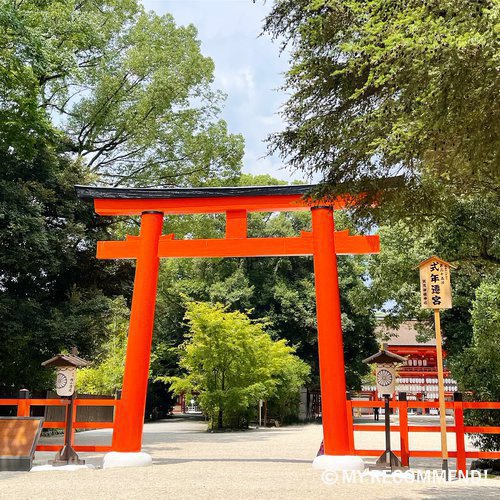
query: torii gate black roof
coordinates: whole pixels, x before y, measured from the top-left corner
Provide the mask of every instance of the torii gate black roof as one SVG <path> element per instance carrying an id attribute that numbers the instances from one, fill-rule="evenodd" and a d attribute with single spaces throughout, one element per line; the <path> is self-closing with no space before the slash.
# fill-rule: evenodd
<path id="1" fill-rule="evenodd" d="M 124 188 L 102 187 L 85 186 L 77 185 L 75 187 L 77 196 L 83 200 L 102 199 L 160 199 L 193 198 L 231 197 L 254 196 L 297 195 L 304 195 L 308 193 L 316 187 L 315 185 L 288 185 L 266 186 L 222 187 L 182 188 Z"/>

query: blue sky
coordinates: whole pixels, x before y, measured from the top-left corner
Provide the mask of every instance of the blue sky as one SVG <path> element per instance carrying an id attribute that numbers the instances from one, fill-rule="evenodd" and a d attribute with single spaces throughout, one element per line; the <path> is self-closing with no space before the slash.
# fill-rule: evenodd
<path id="1" fill-rule="evenodd" d="M 280 107 L 286 100 L 286 94 L 278 89 L 283 84 L 283 75 L 288 65 L 287 54 L 280 55 L 278 44 L 271 41 L 268 36 L 261 36 L 262 20 L 270 9 L 272 2 L 268 1 L 266 5 L 260 0 L 255 4 L 250 0 L 142 0 L 147 10 L 153 10 L 159 14 L 170 12 L 180 25 L 194 24 L 198 30 L 202 53 L 212 58 L 215 64 L 215 87 L 227 93 L 227 100 L 223 115 L 231 132 L 244 134 L 246 143 L 243 172 L 256 174 L 267 173 L 284 180 L 297 179 L 302 177 L 298 174 L 293 175 L 283 167 L 280 159 L 276 156 L 266 157 L 267 147 L 264 141 L 269 133 L 278 131 L 284 127 L 283 122 L 278 114 Z"/>

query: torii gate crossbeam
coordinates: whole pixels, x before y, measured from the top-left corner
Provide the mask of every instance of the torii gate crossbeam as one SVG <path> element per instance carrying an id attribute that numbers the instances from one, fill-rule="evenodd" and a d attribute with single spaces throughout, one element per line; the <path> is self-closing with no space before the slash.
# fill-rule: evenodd
<path id="1" fill-rule="evenodd" d="M 122 398 L 117 407 L 113 437 L 113 451 L 136 452 L 141 450 L 143 422 L 147 388 L 159 264 L 159 258 L 214 257 L 313 256 L 315 276 L 322 411 L 325 454 L 335 456 L 350 455 L 353 451 L 346 404 L 346 389 L 337 265 L 337 254 L 362 254 L 379 253 L 379 240 L 377 236 L 350 236 L 347 231 L 335 232 L 333 210 L 344 207 L 348 197 L 340 197 L 333 201 L 310 204 L 303 197 L 313 186 L 280 186 L 225 188 L 152 189 L 125 189 L 76 186 L 77 193 L 80 198 L 93 200 L 97 214 L 110 216 L 141 215 L 141 227 L 139 236 L 127 236 L 125 241 L 104 241 L 98 243 L 97 256 L 102 259 L 128 258 L 137 260 L 128 338 Z M 310 210 L 312 215 L 312 232 L 302 232 L 299 237 L 276 238 L 248 238 L 247 233 L 247 212 L 269 212 Z M 226 237 L 221 239 L 176 240 L 173 234 L 162 235 L 164 214 L 226 213 Z"/>

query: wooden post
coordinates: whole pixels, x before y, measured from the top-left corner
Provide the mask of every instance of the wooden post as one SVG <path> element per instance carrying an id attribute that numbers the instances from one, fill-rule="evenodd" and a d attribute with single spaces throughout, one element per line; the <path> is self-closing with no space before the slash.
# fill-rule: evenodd
<path id="1" fill-rule="evenodd" d="M 17 416 L 20 417 L 29 417 L 30 415 L 29 392 L 27 389 L 21 389 L 19 392 L 19 399 L 17 409 Z"/>
<path id="2" fill-rule="evenodd" d="M 446 477 L 448 480 L 448 452 L 447 445 L 446 422 L 446 409 L 445 405 L 444 382 L 442 346 L 442 340 L 440 322 L 440 309 L 434 309 L 434 319 L 436 335 L 437 358 L 438 370 L 438 382 L 439 402 L 441 437 L 442 467 L 446 472 Z"/>
<path id="3" fill-rule="evenodd" d="M 463 409 L 462 394 L 460 393 L 454 393 L 454 409 L 455 429 L 457 457 L 456 459 L 457 469 L 457 473 L 460 472 L 465 475 L 466 471 L 466 462 L 465 439 L 465 433 Z"/>
<path id="4" fill-rule="evenodd" d="M 409 443 L 408 420 L 408 407 L 407 396 L 406 392 L 399 392 L 399 400 L 398 404 L 399 408 L 400 441 L 401 459 L 402 466 L 409 467 Z"/>
<path id="5" fill-rule="evenodd" d="M 353 407 L 351 399 L 351 394 L 347 390 L 346 395 L 347 413 L 348 417 L 348 421 L 349 443 L 349 448 L 350 454 L 354 455 L 355 446 L 354 444 L 354 440 L 353 417 Z"/>
<path id="6" fill-rule="evenodd" d="M 64 445 L 57 453 L 53 461 L 48 462 L 55 466 L 60 466 L 69 464 L 80 465 L 85 464 L 85 460 L 80 459 L 72 446 L 73 442 L 74 424 L 76 420 L 76 405 L 74 404 L 75 398 L 75 392 L 70 396 L 62 396 L 68 403 L 66 407 L 66 418 L 65 416 L 66 423 L 64 433 Z"/>
<path id="7" fill-rule="evenodd" d="M 390 397 L 388 394 L 384 394 L 384 414 L 385 436 L 385 442 L 386 464 L 390 465 L 391 461 L 391 451 L 392 453 L 391 447 L 390 424 Z"/>
<path id="8" fill-rule="evenodd" d="M 69 403 L 72 408 L 71 417 L 71 428 L 70 443 L 72 447 L 75 443 L 75 431 L 76 433 L 75 425 L 77 421 L 77 415 L 78 407 L 76 403 L 77 395 L 76 391 L 72 396 Z"/>

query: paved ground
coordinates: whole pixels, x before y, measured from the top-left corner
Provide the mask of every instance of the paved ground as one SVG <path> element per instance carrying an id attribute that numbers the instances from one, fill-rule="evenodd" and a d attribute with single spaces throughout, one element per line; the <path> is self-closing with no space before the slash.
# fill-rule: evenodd
<path id="1" fill-rule="evenodd" d="M 144 449 L 153 455 L 154 466 L 143 468 L 84 470 L 73 472 L 0 473 L 0 499 L 7 499 L 132 499 L 139 498 L 143 500 L 176 498 L 229 499 L 298 499 L 345 498 L 360 500 L 379 498 L 390 499 L 500 498 L 500 480 L 490 479 L 467 483 L 463 480 L 442 484 L 418 482 L 400 484 L 367 478 L 360 484 L 341 484 L 327 485 L 321 480 L 321 472 L 311 468 L 311 460 L 316 454 L 321 438 L 321 425 L 310 425 L 226 433 L 206 433 L 203 421 L 175 419 L 145 425 Z M 356 434 L 356 445 L 360 448 L 378 448 L 383 446 L 383 433 L 365 433 Z M 78 433 L 78 441 L 82 443 L 105 444 L 110 442 L 109 430 Z M 421 433 L 411 437 L 421 449 L 439 449 L 439 433 Z M 81 454 L 88 462 L 99 466 L 102 461 L 102 454 Z M 439 461 L 421 461 L 412 464 L 426 468 L 439 466 Z M 53 457 L 53 453 L 38 453 L 36 459 L 40 464 Z M 455 449 L 450 439 L 450 449 Z"/>

